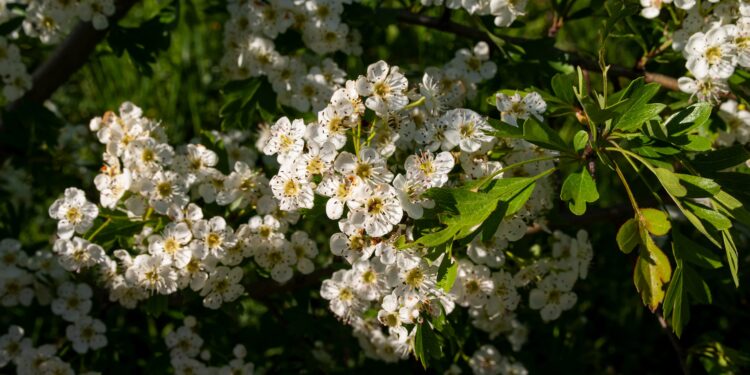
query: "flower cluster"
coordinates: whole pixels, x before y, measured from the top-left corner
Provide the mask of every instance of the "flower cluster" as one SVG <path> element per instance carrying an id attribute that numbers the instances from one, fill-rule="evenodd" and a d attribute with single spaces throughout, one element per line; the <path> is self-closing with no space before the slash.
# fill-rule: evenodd
<path id="1" fill-rule="evenodd" d="M 750 3 L 741 0 L 698 2 L 691 0 L 675 0 L 674 6 L 685 11 L 680 27 L 671 34 L 671 46 L 676 51 L 681 52 L 686 61 L 686 67 L 690 75 L 678 78 L 679 89 L 702 101 L 717 103 L 730 96 L 729 79 L 737 68 L 750 68 Z M 721 116 L 727 126 L 716 141 L 720 145 L 728 145 L 736 141 L 743 144 L 748 143 L 747 134 L 750 121 L 736 101 L 728 99 L 721 106 Z M 641 14 L 647 18 L 657 18 L 663 5 L 672 1 L 651 0 L 642 0 L 643 10 Z"/>
<path id="2" fill-rule="evenodd" d="M 106 328 L 103 322 L 91 316 L 93 290 L 87 283 L 71 283 L 68 274 L 59 266 L 58 261 L 49 250 L 40 250 L 30 257 L 22 250 L 20 242 L 14 239 L 3 239 L 0 243 L 0 300 L 5 308 L 18 305 L 29 306 L 35 298 L 40 305 L 48 305 L 53 313 L 68 324 L 64 334 L 75 352 L 81 354 L 101 349 L 107 345 Z M 18 374 L 33 374 L 50 373 L 73 374 L 72 366 L 56 355 L 62 348 L 62 343 L 42 345 L 34 348 L 31 338 L 25 337 L 23 327 L 11 325 L 7 334 L 0 336 L 0 369 L 11 363 L 15 365 Z"/>
<path id="3" fill-rule="evenodd" d="M 254 1 L 230 1 L 227 6 L 230 16 L 225 26 L 225 53 L 221 65 L 226 75 L 233 79 L 245 79 L 250 77 L 267 76 L 281 103 L 301 111 L 320 110 L 331 95 L 344 82 L 345 74 L 331 58 L 310 57 L 310 64 L 302 56 L 284 55 L 275 50 L 274 39 L 291 29 L 299 32 L 306 47 L 318 55 L 326 55 L 337 51 L 357 55 L 361 53 L 359 31 L 351 29 L 341 19 L 344 4 L 353 0 L 273 0 L 268 2 Z"/>
<path id="4" fill-rule="evenodd" d="M 115 10 L 114 0 L 79 0 L 69 1 L 47 0 L 28 0 L 22 27 L 26 35 L 36 38 L 46 44 L 53 44 L 58 42 L 63 36 L 69 32 L 78 21 L 91 22 L 94 28 L 98 30 L 105 30 L 109 25 L 108 18 L 114 14 Z"/>
<path id="5" fill-rule="evenodd" d="M 320 294 L 327 300 L 334 314 L 351 326 L 368 356 L 390 362 L 405 358 L 412 349 L 415 325 L 423 322 L 423 316 L 449 314 L 458 305 L 469 309 L 475 325 L 491 334 L 507 333 L 514 348 L 519 349 L 526 337 L 526 329 L 512 314 L 521 300 L 517 289 L 532 283 L 537 287 L 530 292 L 530 308 L 540 310 L 544 321 L 556 319 L 576 302 L 572 287 L 578 277 L 584 277 L 592 255 L 586 232 L 580 232 L 576 240 L 557 232 L 551 256 L 524 261 L 516 259 L 506 265 L 505 252 L 511 243 L 525 236 L 528 224 L 541 217 L 551 206 L 554 187 L 549 179 L 541 178 L 531 198 L 519 212 L 504 219 L 489 241 L 473 240 L 459 261 L 456 282 L 447 288 L 437 282 L 438 268 L 446 254 L 430 260 L 421 248 L 398 246 L 399 239 L 413 240 L 413 224 L 436 205 L 425 193 L 432 188 L 454 186 L 466 181 L 507 176 L 535 176 L 552 167 L 553 154 L 539 149 L 524 141 L 497 139 L 486 118 L 473 111 L 460 107 L 467 93 L 462 81 L 452 84 L 443 84 L 458 64 L 454 60 L 442 69 L 431 68 L 424 75 L 418 90 L 408 91 L 409 83 L 399 68 L 380 61 L 367 67 L 367 75 L 347 82 L 333 94 L 329 103 L 318 114 L 318 122 L 307 124 L 301 119 L 280 118 L 259 142 L 265 155 L 275 155 L 280 168 L 270 181 L 270 186 L 282 210 L 314 209 L 315 195 L 326 197 L 325 214 L 330 220 L 338 220 L 339 231 L 330 237 L 331 253 L 343 258 L 352 267 L 337 271 L 322 284 Z M 532 116 L 542 120 L 546 105 L 538 93 L 497 95 L 497 106 L 504 121 L 513 125 Z M 481 42 L 469 56 L 478 60 L 480 65 L 464 64 L 465 80 L 475 83 L 494 75 L 494 65 L 485 65 L 487 46 Z M 493 152 L 503 152 L 502 161 L 488 159 Z M 514 165 L 507 173 L 502 167 Z"/>
<path id="6" fill-rule="evenodd" d="M 90 127 L 104 146 L 104 166 L 94 180 L 105 221 L 95 230 L 91 228 L 100 213 L 98 206 L 87 201 L 82 190 L 74 188 L 67 189 L 64 197 L 54 202 L 49 211 L 51 217 L 58 220 L 58 238 L 53 248 L 65 270 L 77 272 L 87 268 L 97 269 L 103 282 L 110 290 L 110 299 L 130 308 L 153 293 L 170 294 L 188 287 L 200 294 L 206 307 L 215 309 L 238 298 L 244 291 L 241 281 L 244 273 L 241 263 L 251 257 L 277 281 L 284 282 L 291 278 L 295 269 L 303 273 L 311 273 L 315 267 L 312 260 L 317 254 L 317 245 L 302 231 L 285 234 L 300 215 L 278 210 L 280 202 L 274 199 L 267 179 L 253 167 L 257 153 L 237 143 L 247 138 L 242 134 L 213 134 L 222 140 L 234 164 L 233 170 L 228 176 L 217 170 L 218 154 L 199 144 L 188 144 L 176 150 L 166 142 L 161 125 L 142 116 L 142 110 L 129 102 L 121 106 L 119 116 L 111 112 L 91 121 Z M 111 254 L 93 242 L 94 238 L 109 222 L 123 220 L 141 223 L 142 231 L 131 237 L 131 249 L 115 249 Z M 253 209 L 256 214 L 243 224 L 233 228 L 223 216 L 204 217 L 203 209 L 196 200 L 202 200 L 202 204 L 229 206 L 237 210 Z M 90 232 L 87 239 L 79 236 Z"/>
<path id="7" fill-rule="evenodd" d="M 255 372 L 255 367 L 253 363 L 244 361 L 248 352 L 243 345 L 239 344 L 234 347 L 232 351 L 234 358 L 226 365 L 218 367 L 207 366 L 205 363 L 211 359 L 211 354 L 209 350 L 202 348 L 204 341 L 197 331 L 197 319 L 192 316 L 188 316 L 183 319 L 183 325 L 175 330 L 168 333 L 165 337 L 165 342 L 170 351 L 170 361 L 175 374 L 236 374 L 251 375 Z"/>

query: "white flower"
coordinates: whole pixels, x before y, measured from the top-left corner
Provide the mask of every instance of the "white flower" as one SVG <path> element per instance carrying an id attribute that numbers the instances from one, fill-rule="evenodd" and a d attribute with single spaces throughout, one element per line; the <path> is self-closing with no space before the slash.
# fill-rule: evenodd
<path id="1" fill-rule="evenodd" d="M 725 79 L 715 78 L 708 76 L 706 76 L 700 79 L 695 79 L 687 77 L 680 77 L 678 80 L 678 85 L 681 91 L 691 94 L 691 97 L 697 97 L 699 101 L 715 103 L 719 101 L 719 98 L 729 91 L 729 87 Z"/>
<path id="2" fill-rule="evenodd" d="M 326 213 L 329 219 L 336 220 L 342 216 L 345 205 L 352 197 L 357 181 L 355 176 L 346 177 L 335 174 L 328 174 L 317 187 L 317 193 L 331 198 L 326 203 Z"/>
<path id="3" fill-rule="evenodd" d="M 166 346 L 170 349 L 170 354 L 172 358 L 182 357 L 193 358 L 199 354 L 204 341 L 201 337 L 192 330 L 190 326 L 185 325 L 180 327 L 176 330 L 168 333 L 165 337 Z"/>
<path id="4" fill-rule="evenodd" d="M 91 21 L 96 30 L 105 30 L 109 25 L 107 17 L 114 15 L 115 10 L 114 0 L 82 0 L 78 8 L 78 14 L 82 21 Z"/>
<path id="5" fill-rule="evenodd" d="M 49 207 L 49 216 L 58 220 L 58 237 L 67 239 L 71 238 L 74 233 L 84 234 L 93 224 L 94 219 L 98 216 L 99 211 L 96 205 L 87 201 L 83 191 L 76 188 L 67 188 L 64 193 L 64 197 L 57 200 Z"/>
<path id="6" fill-rule="evenodd" d="M 740 106 L 736 101 L 731 99 L 721 104 L 718 114 L 720 118 L 724 121 L 727 126 L 726 130 L 719 130 L 719 134 L 716 141 L 719 145 L 729 146 L 736 142 L 743 144 L 750 143 L 750 112 L 744 109 L 744 105 Z"/>
<path id="7" fill-rule="evenodd" d="M 244 291 L 244 287 L 238 283 L 242 280 L 243 271 L 241 267 L 230 268 L 219 265 L 211 274 L 200 294 L 204 297 L 203 302 L 204 306 L 213 309 L 217 309 L 224 303 L 233 301 L 239 297 Z"/>
<path id="8" fill-rule="evenodd" d="M 11 325 L 8 329 L 8 333 L 0 337 L 0 369 L 12 361 L 15 363 L 24 351 L 32 348 L 32 342 L 30 338 L 24 337 L 24 331 L 22 327 L 15 325 Z"/>
<path id="9" fill-rule="evenodd" d="M 143 191 L 147 192 L 149 196 L 149 203 L 157 213 L 165 215 L 172 204 L 175 204 L 181 208 L 185 206 L 189 201 L 187 194 L 187 181 L 180 175 L 171 171 L 159 171 L 150 178 L 141 180 Z"/>
<path id="10" fill-rule="evenodd" d="M 641 11 L 641 16 L 648 19 L 652 19 L 658 17 L 663 3 L 671 3 L 671 0 L 640 0 L 641 5 L 643 8 Z"/>
<path id="11" fill-rule="evenodd" d="M 348 321 L 354 315 L 360 312 L 365 305 L 358 297 L 353 285 L 354 272 L 350 270 L 339 270 L 334 272 L 331 278 L 323 281 L 320 292 L 321 297 L 329 301 L 330 309 L 338 316 Z"/>
<path id="12" fill-rule="evenodd" d="M 256 203 L 260 198 L 268 189 L 268 180 L 259 171 L 251 169 L 246 163 L 237 161 L 234 165 L 234 171 L 229 175 L 225 181 L 223 190 L 217 194 L 216 201 L 219 205 L 227 205 L 233 203 L 238 199 L 242 198 L 241 207 Z"/>
<path id="13" fill-rule="evenodd" d="M 544 321 L 549 321 L 557 319 L 563 311 L 567 310 L 573 307 L 577 300 L 576 294 L 571 291 L 575 279 L 566 274 L 551 274 L 546 277 L 538 284 L 538 288 L 531 290 L 529 297 L 529 306 L 533 309 L 540 310 L 541 316 Z"/>
<path id="14" fill-rule="evenodd" d="M 469 261 L 465 260 L 460 260 L 458 266 L 458 271 L 456 280 L 453 286 L 452 292 L 456 297 L 456 303 L 465 307 L 474 306 L 479 307 L 487 303 L 489 293 L 493 290 L 494 286 L 492 279 L 490 279 L 490 271 L 486 266 L 480 265 L 475 265 Z"/>
<path id="15" fill-rule="evenodd" d="M 367 301 L 371 301 L 379 299 L 383 293 L 387 290 L 386 275 L 386 267 L 376 257 L 371 260 L 361 259 L 353 264 L 352 269 L 354 273 L 352 280 L 355 290 L 360 298 Z"/>
<path id="16" fill-rule="evenodd" d="M 475 375 L 499 375 L 507 360 L 501 356 L 495 347 L 491 345 L 483 345 L 473 354 L 469 361 L 469 365 Z"/>
<path id="17" fill-rule="evenodd" d="M 398 224 L 401 220 L 403 216 L 403 211 L 399 202 L 396 191 L 392 186 L 385 184 L 380 184 L 372 188 L 366 185 L 362 185 L 358 186 L 350 203 L 352 214 L 349 220 L 354 226 L 363 226 L 369 236 L 380 237 L 386 235 L 392 230 L 394 225 Z"/>
<path id="18" fill-rule="evenodd" d="M 392 183 L 397 192 L 399 201 L 403 210 L 407 213 L 408 216 L 414 219 L 418 219 L 422 217 L 424 208 L 434 208 L 434 201 L 422 197 L 428 186 L 424 179 L 403 177 L 405 176 L 398 174 Z"/>
<path id="19" fill-rule="evenodd" d="M 6 307 L 10 307 L 18 305 L 29 306 L 35 294 L 31 287 L 34 280 L 33 275 L 26 271 L 16 267 L 7 267 L 0 274 L 0 303 Z"/>
<path id="20" fill-rule="evenodd" d="M 79 237 L 74 237 L 71 239 L 58 239 L 53 246 L 53 250 L 57 255 L 58 260 L 61 266 L 67 271 L 78 272 L 83 268 L 87 268 L 103 262 L 106 256 L 102 247 Z"/>
<path id="21" fill-rule="evenodd" d="M 284 165 L 294 161 L 302 153 L 304 146 L 304 141 L 303 137 L 306 131 L 306 127 L 303 120 L 297 119 L 291 122 L 287 117 L 281 117 L 271 128 L 271 136 L 267 143 L 263 148 L 263 153 L 267 155 L 272 155 L 277 154 L 279 164 Z"/>
<path id="22" fill-rule="evenodd" d="M 480 236 L 475 237 L 467 246 L 467 254 L 472 261 L 477 264 L 484 264 L 490 267 L 495 268 L 502 266 L 505 262 L 505 256 L 504 251 L 508 244 L 508 242 L 496 233 L 488 240 L 484 242 Z"/>
<path id="23" fill-rule="evenodd" d="M 513 280 L 510 273 L 504 271 L 500 271 L 492 274 L 493 288 L 490 294 L 489 298 L 485 307 L 488 314 L 491 318 L 504 313 L 506 311 L 512 311 L 516 309 L 520 300 L 520 296 L 513 284 Z"/>
<path id="24" fill-rule="evenodd" d="M 447 151 L 441 152 L 435 155 L 428 151 L 417 155 L 412 155 L 408 156 L 404 164 L 407 174 L 407 178 L 412 179 L 423 179 L 429 182 L 429 187 L 442 187 L 448 180 L 448 173 L 453 169 L 455 162 L 451 153 Z"/>
<path id="25" fill-rule="evenodd" d="M 187 181 L 191 183 L 204 181 L 216 170 L 214 169 L 219 159 L 217 154 L 211 150 L 200 144 L 188 144 L 180 154 L 176 162 L 176 167 L 179 172 L 188 176 Z"/>
<path id="26" fill-rule="evenodd" d="M 724 79 L 729 78 L 733 73 L 737 58 L 733 42 L 736 31 L 735 27 L 731 25 L 720 26 L 716 25 L 705 33 L 699 32 L 692 35 L 686 44 L 683 54 L 687 60 L 686 66 L 698 80 L 708 77 Z"/>
<path id="27" fill-rule="evenodd" d="M 348 152 L 343 152 L 338 155 L 334 162 L 334 169 L 338 172 L 346 176 L 356 176 L 359 180 L 369 184 L 390 183 L 393 178 L 393 173 L 388 170 L 386 161 L 375 149 L 369 148 L 360 149 L 360 155 L 356 156 Z"/>
<path id="28" fill-rule="evenodd" d="M 494 22 L 497 27 L 507 27 L 511 25 L 519 15 L 525 15 L 525 8 L 528 0 L 490 0 L 490 13 L 495 16 Z"/>
<path id="29" fill-rule="evenodd" d="M 167 254 L 158 254 L 154 255 L 142 254 L 134 258 L 132 266 L 126 270 L 126 278 L 137 285 L 149 291 L 161 294 L 169 294 L 177 291 L 177 274 L 171 264 L 171 260 Z"/>
<path id="30" fill-rule="evenodd" d="M 228 248 L 234 247 L 235 241 L 232 228 L 227 225 L 225 219 L 220 216 L 216 216 L 207 221 L 202 219 L 193 226 L 193 233 L 195 241 L 193 246 L 196 247 L 197 254 L 209 254 L 218 258 L 223 258 Z"/>
<path id="31" fill-rule="evenodd" d="M 76 321 L 87 315 L 90 311 L 92 306 L 91 300 L 93 292 L 90 286 L 84 283 L 76 284 L 67 282 L 60 285 L 57 290 L 57 299 L 53 300 L 51 306 L 53 313 L 60 316 L 65 320 L 72 322 Z"/>
<path id="32" fill-rule="evenodd" d="M 541 122 L 543 119 L 542 115 L 546 110 L 547 105 L 539 93 L 533 92 L 525 95 L 523 99 L 518 92 L 511 96 L 500 93 L 496 94 L 496 106 L 501 115 L 502 121 L 513 126 L 519 126 L 517 119 L 527 120 L 531 115 Z"/>
<path id="33" fill-rule="evenodd" d="M 74 322 L 66 328 L 66 337 L 72 342 L 74 350 L 78 353 L 86 353 L 89 349 L 94 350 L 100 349 L 107 345 L 107 340 L 104 334 L 106 330 L 105 326 L 100 320 L 92 318 L 88 316 L 84 316 Z"/>
<path id="34" fill-rule="evenodd" d="M 330 241 L 330 245 L 331 253 L 338 256 L 342 256 L 351 264 L 360 259 L 369 259 L 375 250 L 375 246 L 371 244 L 371 240 L 364 232 L 364 228 L 357 228 L 353 225 L 343 220 L 339 224 L 344 233 L 337 233 L 331 236 Z"/>
<path id="35" fill-rule="evenodd" d="M 400 72 L 398 67 L 389 67 L 387 63 L 382 60 L 368 66 L 367 71 L 367 77 L 360 76 L 356 82 L 359 95 L 368 97 L 364 104 L 381 116 L 385 115 L 389 112 L 395 112 L 400 110 L 408 104 L 408 97 L 405 95 L 408 87 L 408 82 L 405 76 Z"/>
<path id="36" fill-rule="evenodd" d="M 298 271 L 304 274 L 310 274 L 314 269 L 314 264 L 312 261 L 318 253 L 316 242 L 309 238 L 308 233 L 301 231 L 295 231 L 291 237 L 291 246 L 296 255 L 297 261 L 296 267 Z"/>
<path id="37" fill-rule="evenodd" d="M 270 271 L 272 279 L 280 283 L 284 283 L 291 279 L 293 275 L 293 271 L 292 267 L 297 263 L 297 259 L 296 254 L 289 242 L 282 237 L 277 237 L 270 240 L 269 245 L 263 248 L 256 249 L 255 260 L 260 266 Z"/>
<path id="38" fill-rule="evenodd" d="M 471 110 L 459 108 L 451 110 L 445 113 L 440 120 L 444 125 L 445 129 L 444 135 L 443 150 L 452 150 L 455 146 L 459 146 L 462 151 L 469 152 L 475 152 L 485 143 L 493 142 L 494 138 L 491 134 L 493 133 L 493 129 L 482 116 Z"/>
<path id="39" fill-rule="evenodd" d="M 304 176 L 288 170 L 282 170 L 270 180 L 270 185 L 274 195 L 279 201 L 279 208 L 286 211 L 296 210 L 300 208 L 312 208 L 314 196 L 311 184 Z"/>
<path id="40" fill-rule="evenodd" d="M 185 222 L 167 224 L 161 235 L 154 235 L 149 238 L 149 251 L 152 255 L 163 254 L 168 257 L 173 265 L 177 268 L 184 268 L 190 260 L 192 253 L 189 244 L 193 237 L 189 227 Z"/>

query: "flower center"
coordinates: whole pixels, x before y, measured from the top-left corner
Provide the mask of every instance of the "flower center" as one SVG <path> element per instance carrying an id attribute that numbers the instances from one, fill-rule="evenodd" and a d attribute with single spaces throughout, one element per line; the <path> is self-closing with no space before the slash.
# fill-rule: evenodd
<path id="1" fill-rule="evenodd" d="M 221 236 L 218 233 L 212 232 L 210 233 L 209 233 L 206 239 L 206 243 L 209 248 L 216 248 L 220 246 L 222 242 Z"/>
<path id="2" fill-rule="evenodd" d="M 172 186 L 169 182 L 162 182 L 157 185 L 157 191 L 160 195 L 164 197 L 169 196 L 171 195 L 173 191 Z"/>
<path id="3" fill-rule="evenodd" d="M 284 185 L 283 191 L 285 196 L 296 196 L 298 195 L 300 190 L 298 185 L 296 181 L 293 179 L 288 179 Z"/>
<path id="4" fill-rule="evenodd" d="M 83 215 L 77 207 L 72 207 L 67 210 L 67 211 L 65 216 L 68 221 L 74 223 L 80 221 Z"/>
<path id="5" fill-rule="evenodd" d="M 382 213 L 384 207 L 384 203 L 382 199 L 378 197 L 374 197 L 367 200 L 366 209 L 368 213 L 372 215 L 376 215 Z"/>
<path id="6" fill-rule="evenodd" d="M 417 288 L 423 283 L 425 276 L 421 269 L 417 267 L 409 271 L 406 275 L 405 279 L 405 283 L 409 286 L 413 288 Z"/>

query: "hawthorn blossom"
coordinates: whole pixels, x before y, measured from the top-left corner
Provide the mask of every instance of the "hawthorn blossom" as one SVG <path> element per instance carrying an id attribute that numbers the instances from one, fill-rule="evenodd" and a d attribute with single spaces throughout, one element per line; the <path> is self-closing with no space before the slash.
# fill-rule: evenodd
<path id="1" fill-rule="evenodd" d="M 68 239 L 72 237 L 74 233 L 83 234 L 90 229 L 99 213 L 97 206 L 92 203 L 87 201 L 83 191 L 76 188 L 66 188 L 64 197 L 57 200 L 50 206 L 49 211 L 50 217 L 59 220 L 57 228 L 59 238 Z"/>

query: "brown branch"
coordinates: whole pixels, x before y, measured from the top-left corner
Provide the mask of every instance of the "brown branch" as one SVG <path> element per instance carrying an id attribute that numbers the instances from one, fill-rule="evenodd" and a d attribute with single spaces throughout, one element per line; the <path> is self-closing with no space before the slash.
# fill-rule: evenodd
<path id="1" fill-rule="evenodd" d="M 422 26 L 435 29 L 471 39 L 485 41 L 491 46 L 495 45 L 493 40 L 483 31 L 453 22 L 413 13 L 406 11 L 398 11 L 396 17 L 399 22 L 406 24 Z M 677 79 L 661 74 L 648 72 L 642 69 L 631 69 L 616 65 L 611 65 L 608 73 L 615 76 L 633 79 L 644 76 L 647 82 L 655 82 L 670 90 L 679 91 L 677 83 Z M 555 48 L 553 50 L 563 57 L 566 62 L 572 65 L 580 66 L 583 70 L 600 71 L 599 61 L 586 57 L 576 52 L 562 50 Z M 499 36 L 499 38 L 514 44 L 521 44 L 533 40 L 506 36 Z"/>
<path id="2" fill-rule="evenodd" d="M 57 46 L 48 59 L 35 70 L 32 76 L 33 85 L 31 89 L 25 93 L 23 97 L 10 104 L 8 109 L 12 111 L 26 104 L 41 104 L 52 96 L 54 92 L 68 80 L 70 76 L 80 69 L 86 62 L 96 47 L 107 35 L 108 29 L 102 30 L 96 30 L 91 22 L 80 22 L 73 30 L 64 41 Z M 109 18 L 110 25 L 118 23 L 139 0 L 117 0 L 115 14 Z"/>

